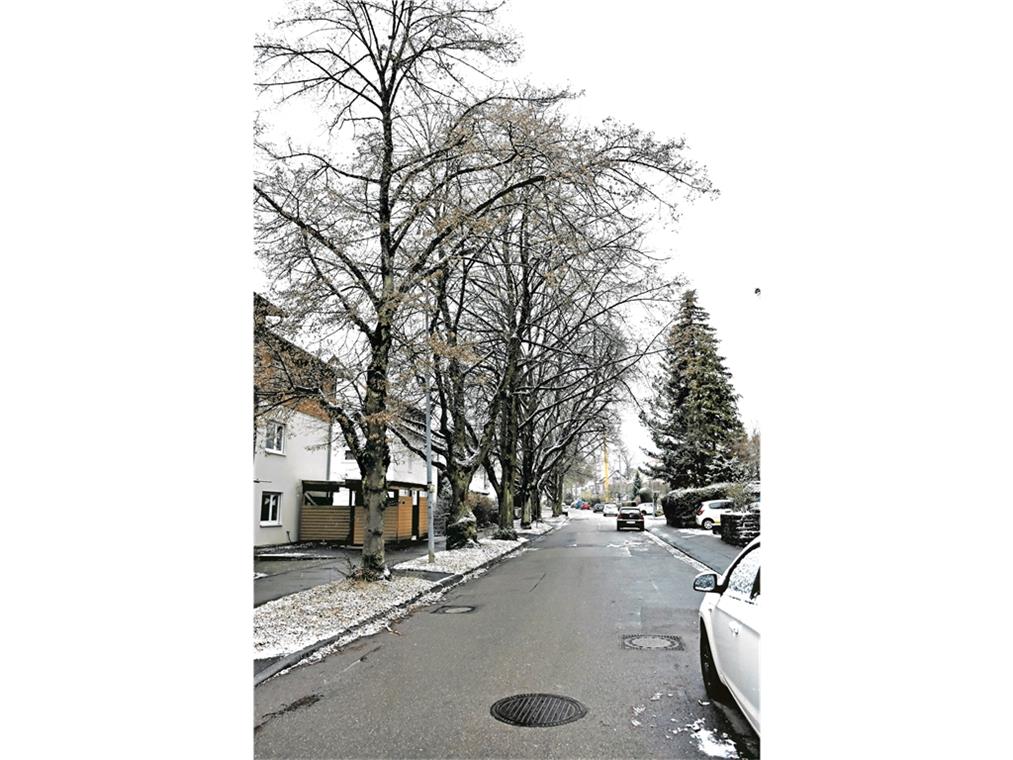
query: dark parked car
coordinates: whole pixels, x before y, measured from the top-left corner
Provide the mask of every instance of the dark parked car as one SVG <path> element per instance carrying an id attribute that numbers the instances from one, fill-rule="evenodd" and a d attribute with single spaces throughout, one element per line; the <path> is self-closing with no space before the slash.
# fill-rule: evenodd
<path id="1" fill-rule="evenodd" d="M 604 504 L 600 502 L 599 502 L 593 505 L 593 512 L 598 513 L 598 512 L 602 512 L 604 509 Z"/>
<path id="2" fill-rule="evenodd" d="M 617 530 L 622 530 L 625 528 L 635 528 L 644 531 L 645 527 L 644 516 L 637 507 L 622 507 L 619 511 L 617 518 Z"/>

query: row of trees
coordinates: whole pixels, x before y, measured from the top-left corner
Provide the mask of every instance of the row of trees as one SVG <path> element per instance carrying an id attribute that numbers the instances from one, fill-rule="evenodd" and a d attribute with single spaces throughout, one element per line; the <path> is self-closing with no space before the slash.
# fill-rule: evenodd
<path id="1" fill-rule="evenodd" d="M 335 1 L 300 5 L 257 45 L 261 89 L 272 102 L 258 129 L 259 166 L 254 183 L 258 252 L 293 332 L 331 354 L 332 383 L 294 382 L 290 394 L 315 399 L 327 410 L 362 474 L 367 518 L 362 560 L 366 578 L 385 574 L 382 532 L 391 438 L 421 453 L 426 392 L 433 383 L 436 465 L 450 488 L 450 516 L 460 531 L 447 538 L 450 549 L 471 537 L 465 496 L 473 474 L 484 465 L 497 492 L 502 535 L 511 535 L 515 504 L 527 525 L 544 495 L 559 509 L 566 471 L 617 425 L 616 409 L 641 358 L 654 351 L 663 332 L 630 328 L 636 309 L 670 300 L 676 283 L 663 279 L 642 247 L 648 203 L 672 213 L 683 198 L 713 191 L 704 170 L 686 158 L 682 141 L 661 141 L 630 126 L 610 122 L 589 129 L 575 124 L 563 112 L 571 93 L 541 90 L 488 77 L 487 68 L 515 60 L 515 41 L 494 27 L 495 7 L 466 1 L 418 0 L 371 2 Z M 302 142 L 274 137 L 268 118 L 298 101 L 308 102 L 327 128 Z"/>

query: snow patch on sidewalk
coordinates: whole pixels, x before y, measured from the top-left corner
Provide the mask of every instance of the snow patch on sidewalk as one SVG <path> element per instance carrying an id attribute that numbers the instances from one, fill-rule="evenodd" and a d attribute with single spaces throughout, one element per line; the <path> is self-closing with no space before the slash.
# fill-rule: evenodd
<path id="1" fill-rule="evenodd" d="M 413 597 L 432 588 L 433 582 L 413 577 L 397 577 L 387 581 L 365 582 L 346 579 L 319 586 L 269 602 L 254 609 L 254 660 L 279 656 L 295 652 L 334 635 L 390 608 L 402 604 Z"/>
<path id="2" fill-rule="evenodd" d="M 520 529 L 519 522 L 515 522 L 515 526 L 516 532 L 520 535 L 540 535 L 548 532 L 554 528 L 561 526 L 567 523 L 569 519 L 568 516 L 560 515 L 560 516 L 547 518 L 534 523 L 527 529 Z"/>
<path id="3" fill-rule="evenodd" d="M 435 562 L 430 564 L 425 556 L 402 562 L 394 566 L 395 570 L 424 570 L 451 573 L 466 573 L 487 562 L 517 549 L 528 541 L 524 537 L 514 541 L 491 539 L 481 539 L 479 546 L 462 549 L 438 551 L 434 553 Z"/>
<path id="4" fill-rule="evenodd" d="M 393 634 L 398 634 L 391 626 L 395 623 L 405 618 L 417 609 L 435 604 L 443 597 L 443 590 L 425 594 L 417 600 L 406 607 L 393 610 L 389 614 L 370 623 L 357 628 L 328 645 L 312 652 L 298 662 L 276 674 L 278 676 L 282 675 L 297 667 L 318 662 L 340 650 L 350 643 L 360 638 L 374 635 L 383 631 Z"/>

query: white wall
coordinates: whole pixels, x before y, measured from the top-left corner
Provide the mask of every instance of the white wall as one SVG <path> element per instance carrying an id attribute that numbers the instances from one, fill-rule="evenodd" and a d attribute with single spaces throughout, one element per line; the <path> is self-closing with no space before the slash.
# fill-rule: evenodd
<path id="1" fill-rule="evenodd" d="M 391 440 L 391 463 L 387 472 L 387 479 L 394 481 L 404 481 L 426 485 L 426 464 L 423 458 L 409 451 L 398 440 Z M 334 448 L 332 479 L 361 479 L 361 474 L 357 462 L 353 459 L 345 459 L 345 449 L 339 435 Z M 433 471 L 433 488 L 435 493 L 438 487 L 438 472 L 434 466 Z"/>
<path id="2" fill-rule="evenodd" d="M 472 478 L 468 489 L 477 493 L 483 494 L 495 501 L 496 495 L 491 483 L 483 466 L 479 466 Z"/>
<path id="3" fill-rule="evenodd" d="M 254 486 L 254 546 L 260 546 L 285 543 L 298 540 L 299 513 L 302 499 L 301 480 L 325 480 L 327 472 L 327 450 L 328 424 L 301 412 L 285 410 L 269 416 L 258 424 L 254 468 Z M 264 491 L 281 492 L 280 526 L 262 526 L 260 522 L 262 495 Z M 265 451 L 266 424 L 271 420 L 286 424 L 284 454 L 276 454 Z"/>

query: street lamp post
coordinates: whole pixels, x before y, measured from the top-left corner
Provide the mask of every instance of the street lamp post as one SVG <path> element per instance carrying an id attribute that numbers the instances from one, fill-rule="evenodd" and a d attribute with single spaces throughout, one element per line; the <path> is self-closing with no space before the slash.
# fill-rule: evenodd
<path id="1" fill-rule="evenodd" d="M 431 413 L 431 380 L 427 371 L 426 382 L 426 423 L 425 432 L 426 454 L 427 484 L 428 539 L 428 563 L 432 565 L 435 561 L 434 513 L 432 476 Z"/>

